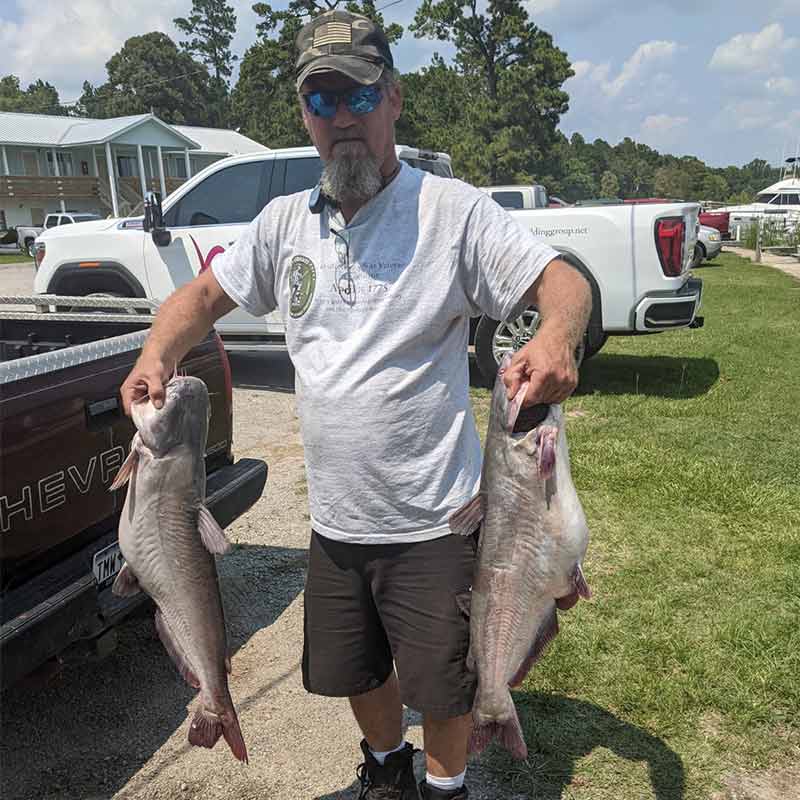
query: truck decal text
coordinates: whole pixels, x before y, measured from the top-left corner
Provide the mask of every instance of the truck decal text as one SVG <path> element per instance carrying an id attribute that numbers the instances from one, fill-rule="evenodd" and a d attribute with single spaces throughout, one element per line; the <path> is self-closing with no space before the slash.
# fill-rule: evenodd
<path id="1" fill-rule="evenodd" d="M 70 465 L 40 479 L 35 483 L 22 486 L 19 494 L 14 497 L 7 495 L 0 496 L 0 532 L 6 533 L 11 529 L 12 518 L 19 515 L 26 521 L 31 521 L 36 513 L 44 514 L 66 503 L 68 491 L 73 487 L 81 494 L 89 493 L 99 464 L 99 476 L 101 485 L 105 486 L 110 483 L 124 461 L 125 451 L 122 446 L 117 445 L 90 458 L 82 470 L 76 465 Z"/>

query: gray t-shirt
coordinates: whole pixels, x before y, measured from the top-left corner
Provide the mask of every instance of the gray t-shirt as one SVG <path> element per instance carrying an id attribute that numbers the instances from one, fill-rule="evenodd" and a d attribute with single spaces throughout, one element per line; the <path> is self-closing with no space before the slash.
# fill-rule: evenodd
<path id="1" fill-rule="evenodd" d="M 484 313 L 502 320 L 519 313 L 523 295 L 558 252 L 538 241 L 487 195 L 461 181 L 436 177 L 404 164 L 396 178 L 345 225 L 340 215 L 328 207 L 318 216 L 308 210 L 309 191 L 277 198 L 268 204 L 231 249 L 213 262 L 212 271 L 226 293 L 249 313 L 260 316 L 278 307 L 285 318 L 288 351 L 295 368 L 297 404 L 305 453 L 312 528 L 328 538 L 357 543 L 412 542 L 449 534 L 448 517 L 478 490 L 482 453 L 469 401 L 468 348 L 469 318 Z"/>

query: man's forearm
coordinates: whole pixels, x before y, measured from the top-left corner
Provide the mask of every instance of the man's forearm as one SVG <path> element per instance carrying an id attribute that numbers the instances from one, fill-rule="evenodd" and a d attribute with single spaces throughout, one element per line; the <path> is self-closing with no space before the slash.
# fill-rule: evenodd
<path id="1" fill-rule="evenodd" d="M 203 339 L 218 318 L 234 308 L 235 304 L 226 296 L 208 289 L 217 289 L 214 285 L 210 286 L 208 281 L 204 276 L 178 289 L 161 305 L 142 352 L 142 359 L 156 358 L 170 369 L 182 359 L 191 348 Z"/>
<path id="2" fill-rule="evenodd" d="M 587 327 L 592 307 L 591 289 L 588 282 L 580 272 L 562 260 L 558 259 L 551 262 L 526 294 L 526 300 L 537 307 L 542 317 L 542 326 L 546 326 L 550 332 L 564 337 L 574 349 L 578 345 Z"/>

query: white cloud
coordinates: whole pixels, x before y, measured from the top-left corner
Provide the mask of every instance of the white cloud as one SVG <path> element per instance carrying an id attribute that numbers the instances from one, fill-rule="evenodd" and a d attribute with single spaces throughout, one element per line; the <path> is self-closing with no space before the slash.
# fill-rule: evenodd
<path id="1" fill-rule="evenodd" d="M 12 22 L 0 12 L 0 52 L 4 53 L 2 71 L 17 75 L 24 87 L 38 78 L 48 81 L 57 87 L 62 101 L 72 101 L 80 96 L 84 79 L 96 84 L 106 80 L 105 64 L 122 46 L 128 38 L 154 31 L 162 31 L 178 42 L 182 35 L 176 30 L 172 21 L 175 17 L 187 15 L 191 9 L 191 0 L 161 0 L 157 3 L 130 2 L 126 0 L 70 0 L 69 4 L 55 0 L 17 0 L 17 21 Z M 252 3 L 244 0 L 229 0 L 236 9 L 238 28 L 233 44 L 233 51 L 240 53 L 255 40 L 255 16 L 251 10 Z"/>
<path id="2" fill-rule="evenodd" d="M 610 68 L 610 63 L 596 64 L 583 60 L 572 64 L 575 75 L 571 80 L 576 81 L 587 79 L 599 85 L 604 94 L 610 97 L 618 97 L 624 89 L 650 72 L 651 66 L 670 59 L 679 48 L 676 42 L 655 40 L 641 44 L 630 58 L 624 63 L 619 73 L 613 80 L 609 80 Z M 660 82 L 664 80 L 664 73 L 660 73 L 656 76 Z"/>
<path id="3" fill-rule="evenodd" d="M 789 78 L 785 77 L 771 77 L 764 84 L 766 89 L 770 92 L 788 96 L 792 96 L 797 93 L 798 87 L 798 82 Z"/>
<path id="4" fill-rule="evenodd" d="M 800 46 L 800 38 L 784 38 L 783 26 L 779 23 L 772 23 L 756 33 L 744 33 L 738 34 L 716 48 L 709 63 L 710 68 L 727 71 L 777 71 L 784 54 Z"/>
<path id="5" fill-rule="evenodd" d="M 664 114 L 657 114 L 646 117 L 641 126 L 642 132 L 657 133 L 663 133 L 670 132 L 683 127 L 689 122 L 689 118 L 684 116 L 677 117 Z"/>

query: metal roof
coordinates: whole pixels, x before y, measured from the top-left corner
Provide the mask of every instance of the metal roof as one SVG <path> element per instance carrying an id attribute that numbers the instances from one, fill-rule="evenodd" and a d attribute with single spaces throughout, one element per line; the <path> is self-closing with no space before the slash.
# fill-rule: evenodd
<path id="1" fill-rule="evenodd" d="M 194 140 L 200 145 L 202 151 L 212 153 L 238 155 L 269 150 L 269 148 L 235 131 L 223 129 L 190 126 L 172 125 L 173 129 Z"/>
<path id="2" fill-rule="evenodd" d="M 168 129 L 194 149 L 207 149 L 189 133 L 181 130 L 178 126 L 169 125 L 152 114 L 143 114 L 100 120 L 96 119 L 8 112 L 0 112 L 0 144 L 51 146 L 72 146 L 86 144 L 102 144 L 147 121 L 151 121 Z M 202 131 L 202 128 L 192 128 L 193 131 Z M 237 136 L 232 132 L 219 131 Z M 213 150 L 209 152 L 232 152 Z"/>

